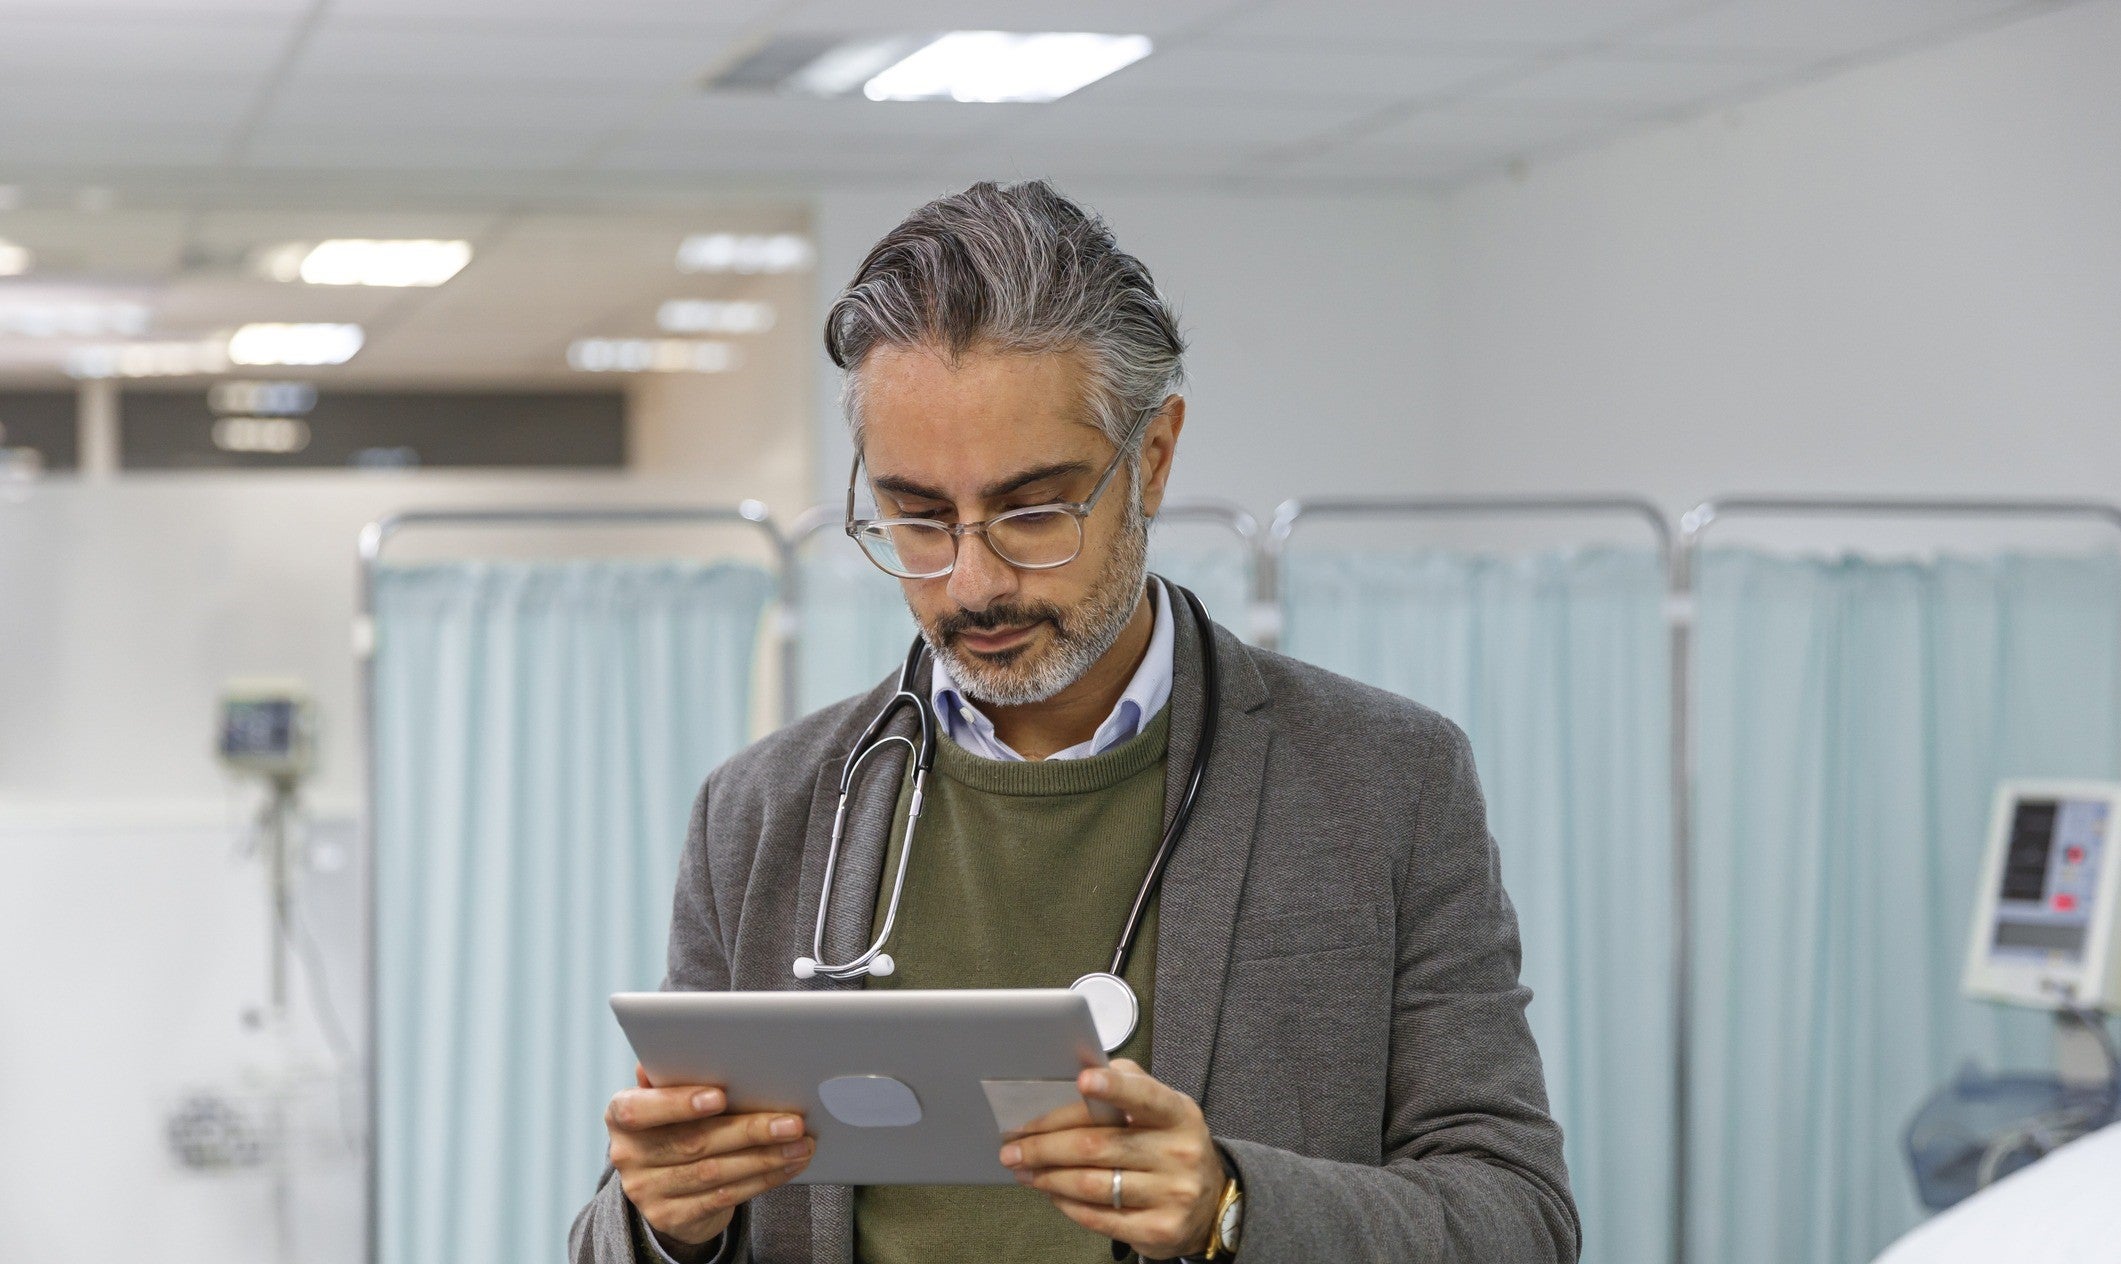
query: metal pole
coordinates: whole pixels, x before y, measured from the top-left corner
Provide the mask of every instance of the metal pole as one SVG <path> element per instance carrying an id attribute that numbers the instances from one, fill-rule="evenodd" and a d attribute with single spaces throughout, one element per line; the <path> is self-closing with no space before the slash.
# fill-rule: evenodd
<path id="1" fill-rule="evenodd" d="M 1695 588 L 1702 541 L 1712 524 L 1736 516 L 2091 518 L 2121 530 L 2121 507 L 2095 501 L 2053 500 L 1821 497 L 1738 495 L 1703 501 L 1683 515 L 1671 570 L 1672 687 L 1673 721 L 1674 884 L 1682 909 L 1690 905 L 1690 859 L 1693 845 L 1692 810 L 1697 791 L 1700 753 L 1692 694 L 1691 657 L 1697 607 Z M 1688 1161 L 1691 1139 L 1691 959 L 1688 947 L 1691 926 L 1683 922 L 1676 927 L 1675 1019 L 1673 1264 L 1685 1264 L 1688 1232 Z"/>
<path id="2" fill-rule="evenodd" d="M 764 504 L 748 499 L 735 507 L 711 506 L 569 507 L 410 511 L 370 522 L 359 532 L 357 599 L 352 648 L 359 663 L 365 773 L 363 835 L 365 848 L 362 911 L 367 972 L 366 1091 L 364 1258 L 371 1264 L 380 1264 L 380 1173 L 377 1140 L 380 1134 L 380 987 L 378 926 L 377 777 L 381 749 L 376 729 L 375 624 L 375 582 L 381 559 L 390 540 L 407 530 L 438 527 L 455 528 L 747 525 L 765 535 L 773 551 L 781 621 L 776 633 L 783 650 L 778 709 L 783 724 L 794 717 L 796 701 L 792 646 L 800 631 L 791 616 L 797 591 L 792 543 L 773 524 Z"/>

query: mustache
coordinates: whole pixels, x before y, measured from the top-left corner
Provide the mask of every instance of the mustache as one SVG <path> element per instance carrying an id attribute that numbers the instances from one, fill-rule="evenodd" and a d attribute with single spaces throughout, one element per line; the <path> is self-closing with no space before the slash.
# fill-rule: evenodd
<path id="1" fill-rule="evenodd" d="M 1064 613 L 1059 607 L 1044 603 L 1005 603 L 991 606 L 981 611 L 959 610 L 938 620 L 935 629 L 936 640 L 945 644 L 951 643 L 966 631 L 986 632 L 1006 628 L 1024 627 L 1042 621 L 1051 621 L 1058 632 L 1065 634 L 1067 630 Z"/>

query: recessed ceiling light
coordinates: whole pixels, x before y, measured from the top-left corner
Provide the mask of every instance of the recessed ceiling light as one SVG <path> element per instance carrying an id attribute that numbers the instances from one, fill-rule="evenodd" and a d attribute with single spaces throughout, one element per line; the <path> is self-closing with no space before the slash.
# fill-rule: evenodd
<path id="1" fill-rule="evenodd" d="M 700 273 L 732 273 L 748 274 L 793 272 L 808 267 L 813 257 L 811 242 L 797 234 L 756 234 L 708 233 L 689 236 L 682 242 L 677 255 L 677 265 L 680 271 Z"/>
<path id="2" fill-rule="evenodd" d="M 78 347 L 68 353 L 64 369 L 71 377 L 91 379 L 206 375 L 227 371 L 230 361 L 227 344 L 219 339 L 182 342 L 138 342 Z"/>
<path id="3" fill-rule="evenodd" d="M 137 337 L 147 332 L 151 313 L 145 303 L 76 297 L 70 298 L 56 297 L 50 287 L 39 287 L 44 296 L 16 298 L 0 295 L 0 334 L 29 338 L 86 338 Z"/>
<path id="4" fill-rule="evenodd" d="M 27 248 L 4 239 L 0 239 L 0 276 L 16 276 L 29 271 L 33 261 L 31 253 Z"/>
<path id="5" fill-rule="evenodd" d="M 674 372 L 714 373 L 732 370 L 741 362 L 735 347 L 724 341 L 683 339 L 589 338 L 576 340 L 568 347 L 567 360 L 572 369 L 588 372 Z"/>
<path id="6" fill-rule="evenodd" d="M 996 31 L 957 31 L 941 36 L 876 74 L 863 85 L 863 95 L 874 101 L 951 100 L 962 102 L 1051 102 L 1148 56 L 1154 46 L 1148 36 L 1086 33 L 1023 33 Z"/>
<path id="7" fill-rule="evenodd" d="M 674 299 L 660 305 L 657 315 L 658 326 L 665 332 L 687 334 L 740 334 L 764 332 L 772 327 L 776 319 L 775 308 L 763 301 Z"/>
<path id="8" fill-rule="evenodd" d="M 459 272 L 473 257 L 470 243 L 460 240 L 407 239 L 402 240 L 334 239 L 316 243 L 298 242 L 267 248 L 254 257 L 258 271 L 274 280 L 322 285 L 397 287 L 429 287 L 441 285 Z"/>
<path id="9" fill-rule="evenodd" d="M 232 380 L 217 383 L 208 391 L 209 407 L 219 415 L 295 415 L 307 413 L 314 409 L 318 396 L 315 386 L 307 382 L 281 381 Z"/>
<path id="10" fill-rule="evenodd" d="M 278 365 L 310 366 L 343 364 L 352 358 L 363 346 L 364 332 L 358 324 L 305 323 L 301 324 L 255 323 L 242 326 L 229 338 L 227 356 L 233 364 L 255 366 Z"/>
<path id="11" fill-rule="evenodd" d="M 313 438 L 309 424 L 298 418 L 282 417 L 239 416 L 222 418 L 213 423 L 212 434 L 214 445 L 224 451 L 281 455 L 297 453 L 307 448 Z"/>

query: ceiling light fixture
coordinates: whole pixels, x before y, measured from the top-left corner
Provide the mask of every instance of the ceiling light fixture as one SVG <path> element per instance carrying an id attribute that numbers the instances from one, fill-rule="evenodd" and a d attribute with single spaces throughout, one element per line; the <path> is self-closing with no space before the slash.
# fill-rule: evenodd
<path id="1" fill-rule="evenodd" d="M 1148 36 L 1086 33 L 1022 33 L 998 31 L 957 31 L 941 36 L 876 74 L 863 85 L 863 94 L 873 101 L 1044 102 L 1054 101 L 1148 56 L 1154 47 Z"/>
<path id="2" fill-rule="evenodd" d="M 130 338 L 144 335 L 150 323 L 150 310 L 145 303 L 75 298 L 11 298 L 0 295 L 0 334 L 28 338 Z"/>
<path id="3" fill-rule="evenodd" d="M 64 366 L 66 374 L 77 379 L 125 378 L 208 375 L 227 371 L 230 366 L 228 345 L 220 339 L 185 342 L 137 342 L 77 347 L 68 353 Z"/>
<path id="4" fill-rule="evenodd" d="M 586 372 L 675 372 L 714 373 L 732 370 L 741 362 L 736 349 L 729 343 L 710 340 L 615 338 L 583 338 L 568 347 L 567 360 L 571 368 Z"/>
<path id="5" fill-rule="evenodd" d="M 212 438 L 216 447 L 228 452 L 284 455 L 298 453 L 310 446 L 312 434 L 309 424 L 298 418 L 249 416 L 219 418 L 213 425 Z"/>
<path id="6" fill-rule="evenodd" d="M 274 280 L 322 285 L 394 287 L 433 287 L 445 283 L 465 267 L 473 255 L 468 241 L 424 239 L 334 239 L 316 243 L 298 242 L 267 248 L 256 255 L 257 270 Z"/>
<path id="7" fill-rule="evenodd" d="M 710 233 L 689 235 L 681 244 L 677 256 L 677 267 L 683 272 L 757 274 L 799 271 L 810 266 L 814 253 L 810 242 L 802 235 L 787 233 L 766 235 L 760 234 Z"/>
<path id="8" fill-rule="evenodd" d="M 33 261 L 31 253 L 27 248 L 7 240 L 0 238 L 0 276 L 11 276 L 20 275 L 29 271 Z"/>
<path id="9" fill-rule="evenodd" d="M 668 333 L 691 334 L 746 334 L 763 332 L 774 326 L 776 315 L 773 305 L 761 301 L 674 299 L 660 305 L 657 315 L 658 327 Z"/>
<path id="10" fill-rule="evenodd" d="M 346 363 L 362 348 L 365 332 L 356 324 L 303 323 L 299 324 L 255 323 L 242 326 L 230 338 L 227 345 L 227 358 L 237 365 L 256 366 L 286 365 L 291 366 L 336 365 Z"/>

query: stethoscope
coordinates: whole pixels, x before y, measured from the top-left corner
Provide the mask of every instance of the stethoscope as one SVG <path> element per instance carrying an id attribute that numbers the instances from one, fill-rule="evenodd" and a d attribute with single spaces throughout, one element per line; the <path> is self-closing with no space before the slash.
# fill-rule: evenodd
<path id="1" fill-rule="evenodd" d="M 938 724 L 927 699 L 914 686 L 927 650 L 925 640 L 917 636 L 908 652 L 894 692 L 854 744 L 839 779 L 839 794 L 820 893 L 811 954 L 793 962 L 794 977 L 805 980 L 818 976 L 844 981 L 893 974 L 896 962 L 884 949 L 895 924 L 924 798 L 926 780 L 935 762 Z M 845 963 L 831 964 L 823 961 L 826 920 L 851 791 L 861 762 L 895 742 L 904 745 L 915 760 L 907 824 L 882 928 L 865 952 Z M 1172 816 L 1133 903 L 1106 970 L 1084 974 L 1069 986 L 1087 999 L 1103 1050 L 1110 1054 L 1124 1045 L 1139 1024 L 1139 1000 L 1123 976 L 1148 909 L 1159 889 L 1171 855 L 1194 807 L 1215 740 L 1219 677 L 1213 625 L 1202 603 L 1192 592 L 1166 582 L 1166 591 L 1179 595 L 1187 603 L 1200 634 L 1206 687 L 1200 734 L 1178 810 Z M 882 732 L 901 707 L 911 707 L 919 720 L 920 738 Z"/>

